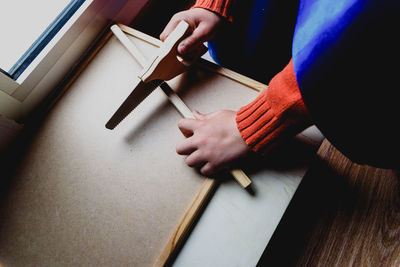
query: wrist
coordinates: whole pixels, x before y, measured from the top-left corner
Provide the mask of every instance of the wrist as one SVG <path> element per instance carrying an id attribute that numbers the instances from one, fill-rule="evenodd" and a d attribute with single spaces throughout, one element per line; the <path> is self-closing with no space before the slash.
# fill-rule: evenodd
<path id="1" fill-rule="evenodd" d="M 305 106 L 295 77 L 292 61 L 283 70 L 270 81 L 268 89 L 261 93 L 254 101 L 240 109 L 236 115 L 236 120 L 238 128 L 245 142 L 252 150 L 263 154 L 266 153 L 271 145 L 288 137 L 292 137 L 311 125 L 311 119 Z"/>

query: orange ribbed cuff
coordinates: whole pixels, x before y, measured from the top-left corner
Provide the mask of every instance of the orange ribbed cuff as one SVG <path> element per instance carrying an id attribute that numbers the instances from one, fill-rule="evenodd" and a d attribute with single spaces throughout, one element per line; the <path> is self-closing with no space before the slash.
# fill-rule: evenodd
<path id="1" fill-rule="evenodd" d="M 300 132 L 311 125 L 311 119 L 302 99 L 295 76 L 292 59 L 287 66 L 271 80 L 267 90 L 263 92 L 251 103 L 239 109 L 236 116 L 236 120 L 238 128 L 243 138 L 251 149 L 262 154 L 268 151 L 269 145 L 285 137 L 293 136 Z"/>
<path id="2" fill-rule="evenodd" d="M 233 0 L 197 0 L 195 4 L 190 8 L 202 8 L 207 9 L 216 13 L 229 20 L 230 21 L 232 21 L 231 12 L 232 7 L 231 2 L 232 4 Z"/>

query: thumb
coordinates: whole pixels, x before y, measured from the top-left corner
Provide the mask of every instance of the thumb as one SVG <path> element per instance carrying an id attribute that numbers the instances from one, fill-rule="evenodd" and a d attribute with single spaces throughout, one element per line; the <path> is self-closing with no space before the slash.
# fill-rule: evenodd
<path id="1" fill-rule="evenodd" d="M 160 35 L 160 40 L 164 42 L 165 40 L 169 35 L 176 27 L 179 24 L 180 20 L 172 18 L 170 21 L 164 29 L 163 31 Z"/>

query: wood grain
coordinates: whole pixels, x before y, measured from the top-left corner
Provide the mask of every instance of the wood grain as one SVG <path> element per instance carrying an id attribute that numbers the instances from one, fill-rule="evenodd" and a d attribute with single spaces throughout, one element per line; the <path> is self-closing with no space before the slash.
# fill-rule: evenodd
<path id="1" fill-rule="evenodd" d="M 393 170 L 381 169 L 355 164 L 345 157 L 327 141 L 325 140 L 318 153 L 319 158 L 307 173 L 279 226 L 259 263 L 262 266 L 280 262 L 281 266 L 400 266 L 400 202 L 398 172 Z M 288 257 L 279 259 L 275 254 L 283 249 Z"/>

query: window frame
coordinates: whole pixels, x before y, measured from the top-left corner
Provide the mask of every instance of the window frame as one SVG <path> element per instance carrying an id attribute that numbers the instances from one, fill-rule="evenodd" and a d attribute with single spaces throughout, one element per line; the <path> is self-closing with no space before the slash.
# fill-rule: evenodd
<path id="1" fill-rule="evenodd" d="M 51 91 L 55 90 L 60 83 L 79 61 L 99 36 L 107 30 L 112 23 L 118 23 L 129 24 L 133 19 L 146 5 L 150 0 L 86 0 L 76 11 L 20 75 L 14 80 L 4 73 L 0 72 L 0 114 L 17 121 L 21 122 L 48 96 Z"/>
<path id="2" fill-rule="evenodd" d="M 10 69 L 7 73 L 15 80 L 16 80 L 32 62 L 44 48 L 55 36 L 59 31 L 71 18 L 75 13 L 82 5 L 86 0 L 72 0 L 57 16 L 54 20 L 35 41 L 27 50 Z"/>

